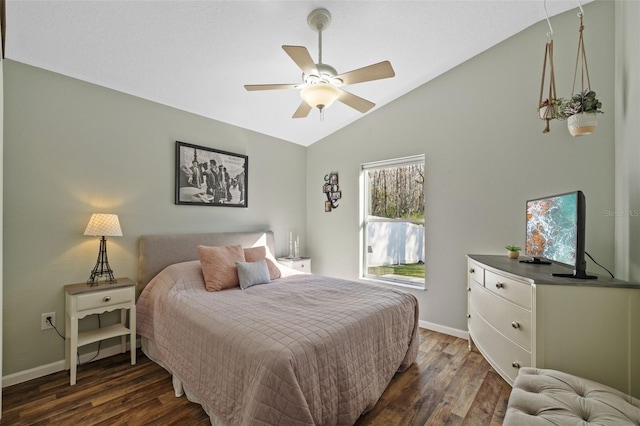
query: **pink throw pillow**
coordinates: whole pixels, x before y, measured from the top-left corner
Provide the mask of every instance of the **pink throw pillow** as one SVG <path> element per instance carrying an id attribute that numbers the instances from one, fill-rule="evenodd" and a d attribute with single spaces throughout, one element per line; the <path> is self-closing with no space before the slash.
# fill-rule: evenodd
<path id="1" fill-rule="evenodd" d="M 239 285 L 239 281 L 236 262 L 245 262 L 244 252 L 241 245 L 231 246 L 225 246 L 213 247 L 199 245 L 198 249 L 201 265 L 207 291 L 218 291 L 237 286 Z"/>
<path id="2" fill-rule="evenodd" d="M 281 277 L 281 273 L 279 268 L 277 267 L 275 259 L 268 248 L 269 247 L 263 246 L 257 246 L 259 247 L 244 248 L 244 255 L 247 262 L 254 262 L 262 260 L 266 260 L 267 266 L 269 271 L 270 279 L 273 280 Z"/>

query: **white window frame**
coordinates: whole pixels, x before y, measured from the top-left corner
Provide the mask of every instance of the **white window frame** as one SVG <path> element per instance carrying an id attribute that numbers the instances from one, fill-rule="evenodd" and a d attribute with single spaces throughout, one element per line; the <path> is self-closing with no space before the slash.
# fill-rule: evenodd
<path id="1" fill-rule="evenodd" d="M 389 218 L 381 219 L 375 219 L 367 217 L 369 191 L 366 177 L 369 170 L 380 169 L 401 166 L 407 166 L 415 164 L 422 164 L 426 175 L 425 164 L 425 155 L 421 154 L 412 156 L 360 164 L 360 228 L 359 243 L 360 249 L 359 276 L 361 280 L 381 282 L 401 286 L 420 289 L 425 289 L 425 280 L 420 284 L 407 280 L 384 278 L 367 274 L 367 224 L 375 222 L 392 222 L 415 223 L 425 225 L 425 219 L 393 219 Z M 426 244 L 426 237 L 423 243 Z"/>

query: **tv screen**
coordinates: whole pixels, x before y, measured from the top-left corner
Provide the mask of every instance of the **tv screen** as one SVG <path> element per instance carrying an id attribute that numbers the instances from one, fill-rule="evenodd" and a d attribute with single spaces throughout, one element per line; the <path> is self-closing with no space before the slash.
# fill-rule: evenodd
<path id="1" fill-rule="evenodd" d="M 546 260 L 569 267 L 574 270 L 574 274 L 555 274 L 569 277 L 591 279 L 596 277 L 586 276 L 585 247 L 585 218 L 586 204 L 584 194 L 580 191 L 567 193 L 530 200 L 526 202 L 526 231 L 525 254 L 534 258 L 533 263 L 544 263 L 539 260 Z"/>
<path id="2" fill-rule="evenodd" d="M 564 194 L 527 201 L 526 210 L 526 236 L 525 253 L 531 256 L 545 259 L 573 267 L 576 261 L 578 222 L 577 208 L 578 200 L 577 192 Z"/>

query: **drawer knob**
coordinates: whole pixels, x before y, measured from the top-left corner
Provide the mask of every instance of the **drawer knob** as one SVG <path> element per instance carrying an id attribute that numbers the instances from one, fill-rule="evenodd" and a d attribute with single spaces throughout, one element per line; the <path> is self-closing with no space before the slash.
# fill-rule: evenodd
<path id="1" fill-rule="evenodd" d="M 467 314 L 467 317 L 468 319 L 472 317 L 471 316 L 470 314 Z"/>
<path id="2" fill-rule="evenodd" d="M 109 296 L 105 296 L 103 299 L 104 302 L 109 302 L 111 299 L 111 297 Z"/>
<path id="3" fill-rule="evenodd" d="M 497 282 L 495 286 L 496 286 L 497 289 L 501 289 L 504 288 L 504 283 L 498 282 Z"/>
<path id="4" fill-rule="evenodd" d="M 469 287 L 467 287 L 467 291 L 470 292 L 471 292 L 471 288 Z"/>
<path id="5" fill-rule="evenodd" d="M 518 369 L 520 368 L 520 364 L 516 361 L 515 361 L 513 362 L 512 363 L 512 367 Z"/>
<path id="6" fill-rule="evenodd" d="M 516 321 L 513 321 L 511 324 L 511 325 L 514 329 L 518 329 L 520 328 L 520 324 Z"/>
<path id="7" fill-rule="evenodd" d="M 475 269 L 474 268 L 470 268 L 469 271 L 469 273 L 473 274 L 474 272 L 475 274 Z"/>

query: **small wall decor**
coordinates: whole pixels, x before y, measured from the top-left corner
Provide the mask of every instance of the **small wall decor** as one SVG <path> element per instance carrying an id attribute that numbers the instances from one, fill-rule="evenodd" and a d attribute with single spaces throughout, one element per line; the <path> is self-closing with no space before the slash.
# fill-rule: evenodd
<path id="1" fill-rule="evenodd" d="M 175 193 L 175 203 L 182 205 L 222 206 L 226 207 L 248 207 L 248 156 L 185 143 L 176 140 Z"/>
<path id="2" fill-rule="evenodd" d="M 326 195 L 327 199 L 325 202 L 325 212 L 330 212 L 334 209 L 338 207 L 338 202 L 341 198 L 341 191 L 339 190 L 338 179 L 338 172 L 329 172 L 324 178 L 323 192 Z"/>

